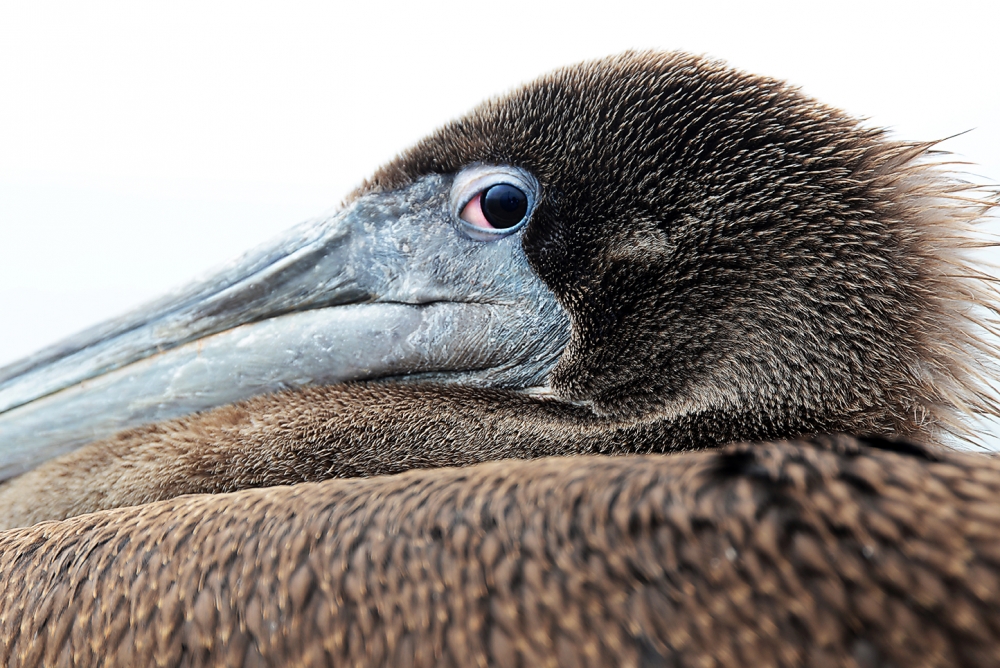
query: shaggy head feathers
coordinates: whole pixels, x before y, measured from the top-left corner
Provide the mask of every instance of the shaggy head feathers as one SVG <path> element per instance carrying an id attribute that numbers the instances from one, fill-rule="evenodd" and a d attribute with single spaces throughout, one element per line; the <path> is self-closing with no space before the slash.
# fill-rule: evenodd
<path id="1" fill-rule="evenodd" d="M 965 255 L 977 243 L 973 226 L 992 207 L 927 160 L 930 145 L 898 143 L 778 82 L 681 54 L 627 54 L 554 72 L 453 122 L 377 172 L 359 193 L 398 188 L 428 173 L 453 173 L 472 163 L 510 164 L 531 171 L 541 184 L 540 200 L 521 240 L 527 259 L 571 315 L 572 338 L 549 378 L 553 397 L 509 390 L 381 382 L 290 391 L 131 431 L 87 445 L 0 486 L 0 528 L 192 493 L 401 472 L 411 468 L 469 465 L 490 460 L 590 453 L 626 454 L 716 447 L 734 441 L 758 442 L 816 433 L 899 434 L 934 442 L 947 430 L 973 441 L 965 416 L 1000 413 L 990 382 L 996 349 L 986 341 L 998 299 L 987 277 L 970 267 Z"/>
<path id="2" fill-rule="evenodd" d="M 976 243 L 970 227 L 992 207 L 925 159 L 932 145 L 895 142 L 780 82 L 683 54 L 629 53 L 560 70 L 483 105 L 439 130 L 378 171 L 358 193 L 394 189 L 428 173 L 452 173 L 471 163 L 516 165 L 532 172 L 542 185 L 541 200 L 522 241 L 530 262 L 572 316 L 573 337 L 551 377 L 552 389 L 564 399 L 590 402 L 602 414 L 658 419 L 699 414 L 725 415 L 732 432 L 719 437 L 752 440 L 815 432 L 895 433 L 932 438 L 942 429 L 965 434 L 961 414 L 999 412 L 980 357 L 996 352 L 983 338 L 998 301 L 986 277 L 970 267 L 964 254 Z"/>

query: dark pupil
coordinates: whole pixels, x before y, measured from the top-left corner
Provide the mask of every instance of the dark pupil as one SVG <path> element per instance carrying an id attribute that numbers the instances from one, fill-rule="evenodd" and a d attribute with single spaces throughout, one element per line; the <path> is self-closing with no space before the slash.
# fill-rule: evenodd
<path id="1" fill-rule="evenodd" d="M 527 213 L 528 203 L 527 197 L 522 191 L 515 187 L 507 184 L 498 184 L 491 187 L 485 192 L 482 202 L 482 210 L 486 220 L 496 229 L 506 229 L 514 226 L 521 222 Z"/>

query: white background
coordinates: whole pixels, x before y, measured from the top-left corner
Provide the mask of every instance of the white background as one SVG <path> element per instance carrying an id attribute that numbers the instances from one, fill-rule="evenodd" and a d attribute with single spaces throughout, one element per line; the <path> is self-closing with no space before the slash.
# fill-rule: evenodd
<path id="1" fill-rule="evenodd" d="M 328 210 L 376 166 L 429 131 L 483 99 L 557 66 L 630 48 L 682 49 L 723 58 L 743 69 L 788 79 L 813 95 L 911 139 L 936 139 L 971 131 L 943 145 L 978 166 L 969 168 L 993 181 L 1000 180 L 1000 7 L 999 2 L 819 3 L 604 2 L 551 5 L 539 2 L 351 3 L 145 2 L 55 2 L 27 0 L 0 3 L 0 365 L 128 308 L 225 261 L 295 223 Z"/>

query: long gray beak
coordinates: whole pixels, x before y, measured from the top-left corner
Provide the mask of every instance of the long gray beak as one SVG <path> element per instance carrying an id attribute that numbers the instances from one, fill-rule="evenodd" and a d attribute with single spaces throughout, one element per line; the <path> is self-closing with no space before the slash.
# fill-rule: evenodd
<path id="1" fill-rule="evenodd" d="M 185 415 L 266 393 L 358 379 L 403 378 L 518 388 L 541 385 L 569 338 L 569 321 L 550 291 L 531 271 L 521 248 L 520 232 L 488 242 L 470 238 L 458 229 L 449 196 L 452 177 L 431 175 L 400 191 L 364 196 L 331 218 L 304 223 L 270 245 L 251 252 L 218 273 L 121 318 L 99 326 L 0 371 L 0 481 L 83 444 L 132 427 Z"/>

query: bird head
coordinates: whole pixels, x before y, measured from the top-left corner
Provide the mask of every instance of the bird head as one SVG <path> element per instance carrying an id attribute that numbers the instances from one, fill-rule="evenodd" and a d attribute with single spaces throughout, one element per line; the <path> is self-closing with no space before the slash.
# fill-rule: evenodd
<path id="1" fill-rule="evenodd" d="M 84 443 L 126 428 L 190 414 L 270 392 L 356 380 L 451 384 L 507 390 L 574 407 L 607 424 L 684 425 L 661 450 L 826 432 L 895 433 L 935 440 L 944 429 L 963 434 L 962 415 L 998 413 L 986 358 L 995 351 L 986 337 L 997 300 L 988 280 L 966 257 L 977 238 L 974 227 L 994 203 L 928 160 L 930 144 L 899 143 L 779 81 L 740 72 L 717 62 L 677 53 L 628 53 L 561 69 L 486 103 L 413 146 L 370 177 L 334 216 L 307 223 L 212 275 L 118 320 L 107 323 L 0 371 L 0 462 L 7 477 Z"/>

